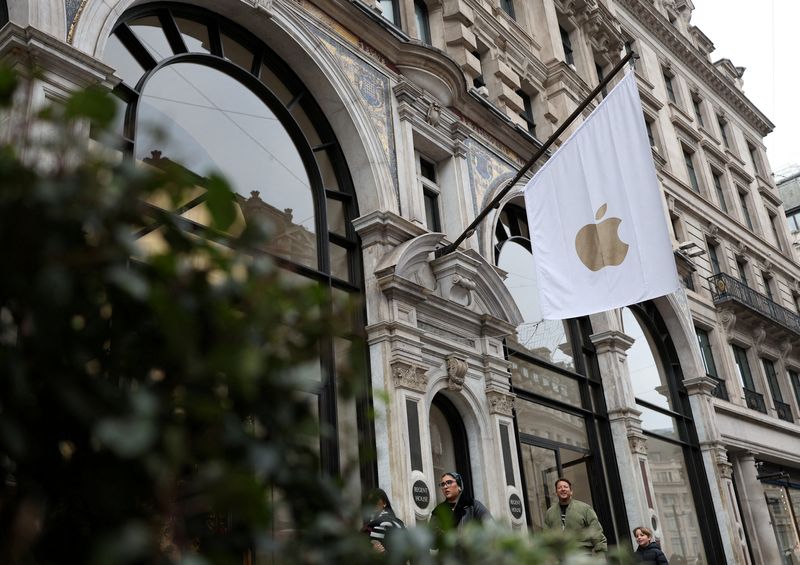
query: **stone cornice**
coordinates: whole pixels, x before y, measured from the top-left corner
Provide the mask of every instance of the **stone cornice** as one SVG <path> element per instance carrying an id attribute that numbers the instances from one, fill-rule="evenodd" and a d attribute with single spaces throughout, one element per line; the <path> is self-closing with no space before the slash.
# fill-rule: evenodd
<path id="1" fill-rule="evenodd" d="M 740 91 L 695 47 L 670 24 L 668 20 L 658 13 L 653 5 L 643 0 L 619 0 L 618 4 L 632 15 L 676 58 L 688 66 L 709 87 L 743 117 L 763 138 L 774 129 L 774 124 Z"/>

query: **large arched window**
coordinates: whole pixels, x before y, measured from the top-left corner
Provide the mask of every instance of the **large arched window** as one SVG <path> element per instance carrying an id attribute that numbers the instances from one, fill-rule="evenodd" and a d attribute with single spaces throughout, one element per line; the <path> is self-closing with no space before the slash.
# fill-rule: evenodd
<path id="1" fill-rule="evenodd" d="M 722 553 L 718 527 L 713 513 L 706 509 L 713 509 L 687 393 L 682 383 L 683 377 L 676 351 L 665 325 L 652 301 L 622 309 L 623 331 L 635 340 L 628 353 L 627 361 L 637 405 L 641 413 L 642 430 L 647 437 L 647 450 L 650 473 L 649 481 L 653 488 L 652 496 L 647 499 L 654 507 L 654 525 L 661 540 L 661 545 L 667 555 L 678 556 L 699 564 L 717 562 Z"/>
<path id="2" fill-rule="evenodd" d="M 197 190 L 172 210 L 191 231 L 206 230 L 205 187 L 209 174 L 219 170 L 234 187 L 240 216 L 229 234 L 219 240 L 221 245 L 235 245 L 237 233 L 250 217 L 260 216 L 270 226 L 271 238 L 262 252 L 271 256 L 297 284 L 319 284 L 335 295 L 360 297 L 363 286 L 358 240 L 351 222 L 358 215 L 353 187 L 339 142 L 310 92 L 277 54 L 251 33 L 211 12 L 187 5 L 169 3 L 142 6 L 126 11 L 111 33 L 103 57 L 123 81 L 115 90 L 121 108 L 113 130 L 126 157 L 143 166 L 159 167 L 174 162 L 197 175 Z M 368 422 L 369 396 L 366 392 L 357 406 L 337 404 L 335 367 L 347 365 L 353 341 L 361 336 L 363 319 L 353 320 L 353 339 L 332 339 L 320 344 L 319 365 L 307 369 L 320 385 L 314 392 L 322 426 L 331 430 L 359 427 L 363 450 L 371 451 L 375 443 Z M 340 473 L 340 454 L 353 451 L 332 432 L 320 439 L 320 453 L 325 469 L 332 474 Z M 154 224 L 141 232 L 146 245 L 158 245 L 159 226 Z M 374 463 L 361 466 L 365 484 L 375 484 Z M 369 390 L 368 378 L 364 374 L 364 390 Z"/>
<path id="3" fill-rule="evenodd" d="M 610 541 L 616 539 L 616 531 L 628 530 L 624 506 L 611 504 L 611 500 L 619 500 L 621 495 L 603 394 L 593 347 L 589 339 L 591 331 L 588 319 L 542 320 L 539 311 L 534 268 L 526 216 L 522 203 L 513 202 L 503 207 L 496 228 L 496 264 L 507 273 L 506 284 L 525 320 L 517 329 L 517 337 L 506 341 L 508 357 L 512 364 L 512 389 L 515 394 L 515 424 L 525 492 L 524 501 L 531 529 L 542 530 L 545 509 L 557 500 L 554 491 L 555 479 L 562 476 L 571 479 L 576 497 L 594 506 Z"/>

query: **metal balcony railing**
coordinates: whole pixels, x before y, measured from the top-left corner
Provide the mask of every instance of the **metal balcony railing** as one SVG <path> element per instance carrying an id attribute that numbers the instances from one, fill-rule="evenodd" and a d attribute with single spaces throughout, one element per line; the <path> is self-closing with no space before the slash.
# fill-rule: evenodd
<path id="1" fill-rule="evenodd" d="M 718 378 L 711 375 L 706 375 L 715 381 L 717 386 L 715 388 L 712 395 L 723 400 L 729 400 L 724 380 Z"/>
<path id="2" fill-rule="evenodd" d="M 767 411 L 763 395 L 752 390 L 744 389 L 745 396 L 746 406 L 751 409 L 756 410 L 765 414 L 767 413 Z"/>
<path id="3" fill-rule="evenodd" d="M 793 418 L 790 405 L 786 403 L 779 401 L 775 400 L 774 402 L 776 411 L 778 418 L 788 422 L 794 422 Z"/>
<path id="4" fill-rule="evenodd" d="M 776 303 L 766 296 L 749 287 L 739 280 L 721 272 L 708 278 L 713 301 L 717 304 L 729 300 L 733 300 L 751 309 L 800 336 L 800 316 L 784 307 Z"/>

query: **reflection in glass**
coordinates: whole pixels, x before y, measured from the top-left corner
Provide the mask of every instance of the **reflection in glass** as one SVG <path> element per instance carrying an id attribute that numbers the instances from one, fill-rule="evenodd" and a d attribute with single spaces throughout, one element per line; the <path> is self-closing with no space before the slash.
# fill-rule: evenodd
<path id="1" fill-rule="evenodd" d="M 112 34 L 108 39 L 105 49 L 103 60 L 115 69 L 115 74 L 130 86 L 134 87 L 145 72 L 144 69 L 136 60 L 116 36 Z"/>
<path id="2" fill-rule="evenodd" d="M 661 546 L 671 563 L 678 561 L 678 556 L 683 557 L 687 562 L 705 565 L 705 551 L 697 517 L 696 508 L 688 481 L 685 460 L 680 446 L 649 436 L 647 440 L 648 459 L 652 478 L 656 507 L 661 528 Z"/>
<path id="3" fill-rule="evenodd" d="M 637 398 L 663 408 L 671 409 L 670 393 L 663 369 L 658 363 L 652 352 L 656 349 L 648 341 L 649 335 L 641 325 L 632 311 L 628 308 L 623 308 L 622 312 L 624 332 L 635 340 L 633 346 L 629 349 L 627 359 L 633 391 Z"/>
<path id="4" fill-rule="evenodd" d="M 271 110 L 255 95 L 232 77 L 209 67 L 192 63 L 180 63 L 163 68 L 147 82 L 138 111 L 135 157 L 154 164 L 164 159 L 179 163 L 201 177 L 218 170 L 228 179 L 238 195 L 238 201 L 246 221 L 256 217 L 266 222 L 271 231 L 270 241 L 266 250 L 307 266 L 317 267 L 315 212 L 310 183 L 300 155 L 288 134 Z"/>
<path id="5" fill-rule="evenodd" d="M 581 406 L 580 384 L 574 379 L 547 369 L 543 367 L 526 361 L 514 355 L 511 359 L 512 363 L 512 382 L 514 387 L 536 394 L 562 401 L 573 406 Z"/>
<path id="6" fill-rule="evenodd" d="M 532 402 L 520 402 L 515 404 L 519 433 L 553 441 L 578 448 L 588 450 L 589 447 L 584 418 L 583 417 Z"/>
<path id="7" fill-rule="evenodd" d="M 791 553 L 798 542 L 797 527 L 794 522 L 786 488 L 777 485 L 763 484 L 764 494 L 771 519 L 772 525 L 778 544 L 780 553 L 784 560 L 784 564 L 789 565 L 793 564 Z"/>
<path id="8" fill-rule="evenodd" d="M 522 349 L 537 357 L 555 365 L 574 371 L 575 367 L 573 352 L 564 321 L 556 320 L 542 320 L 539 304 L 536 279 L 532 255 L 524 246 L 514 241 L 506 241 L 503 245 L 497 265 L 508 273 L 505 283 L 523 317 L 524 323 L 517 328 L 517 339 L 513 341 Z"/>
<path id="9" fill-rule="evenodd" d="M 161 27 L 159 19 L 155 16 L 148 16 L 134 21 L 129 24 L 131 29 L 140 41 L 157 61 L 173 55 L 173 52 Z"/>
<path id="10" fill-rule="evenodd" d="M 531 524 L 534 531 L 538 531 L 544 529 L 544 518 L 546 510 L 556 499 L 554 491 L 554 484 L 559 476 L 557 467 L 556 454 L 554 450 L 522 443 L 520 446 L 523 470 L 526 479 L 527 499 L 531 516 Z"/>
<path id="11" fill-rule="evenodd" d="M 189 52 L 195 52 L 210 53 L 210 41 L 207 26 L 203 24 L 190 20 L 182 18 L 175 18 L 175 21 L 180 31 L 185 44 Z"/>
<path id="12" fill-rule="evenodd" d="M 679 436 L 674 418 L 655 410 L 650 409 L 640 405 L 636 408 L 641 411 L 641 425 L 643 430 L 649 431 L 671 439 L 680 440 Z"/>

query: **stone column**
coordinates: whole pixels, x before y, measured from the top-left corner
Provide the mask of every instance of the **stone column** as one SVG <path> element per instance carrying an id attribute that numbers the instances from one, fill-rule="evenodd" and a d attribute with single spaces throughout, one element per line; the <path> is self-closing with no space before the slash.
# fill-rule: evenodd
<path id="1" fill-rule="evenodd" d="M 771 564 L 777 564 L 782 563 L 780 552 L 772 526 L 772 522 L 764 495 L 763 487 L 757 477 L 757 470 L 753 453 L 747 452 L 741 454 L 736 458 L 735 467 L 736 479 L 739 486 L 738 493 L 743 504 L 744 520 L 750 534 L 751 549 L 756 563 Z"/>

